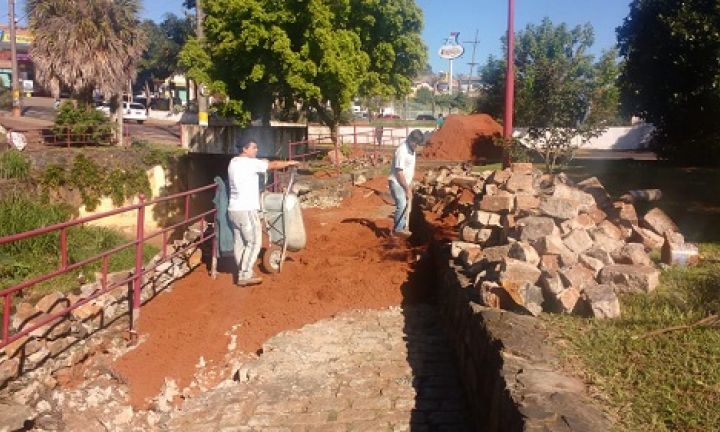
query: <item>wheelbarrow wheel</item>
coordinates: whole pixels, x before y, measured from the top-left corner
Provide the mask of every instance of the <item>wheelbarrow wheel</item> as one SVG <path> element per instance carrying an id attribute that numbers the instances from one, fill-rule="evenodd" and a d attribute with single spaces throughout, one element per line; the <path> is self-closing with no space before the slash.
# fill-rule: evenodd
<path id="1" fill-rule="evenodd" d="M 268 273 L 278 273 L 280 272 L 282 253 L 282 248 L 273 245 L 267 248 L 264 252 L 262 261 L 263 269 Z"/>

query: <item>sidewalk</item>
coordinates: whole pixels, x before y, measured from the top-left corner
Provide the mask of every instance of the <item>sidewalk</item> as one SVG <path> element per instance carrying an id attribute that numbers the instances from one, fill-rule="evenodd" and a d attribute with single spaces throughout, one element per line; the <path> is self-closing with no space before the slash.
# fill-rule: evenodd
<path id="1" fill-rule="evenodd" d="M 25 130 L 45 128 L 51 127 L 54 123 L 50 121 L 41 119 L 23 116 L 24 117 L 13 117 L 11 113 L 6 111 L 0 111 L 0 132 L 7 133 L 8 130 L 27 131 Z"/>

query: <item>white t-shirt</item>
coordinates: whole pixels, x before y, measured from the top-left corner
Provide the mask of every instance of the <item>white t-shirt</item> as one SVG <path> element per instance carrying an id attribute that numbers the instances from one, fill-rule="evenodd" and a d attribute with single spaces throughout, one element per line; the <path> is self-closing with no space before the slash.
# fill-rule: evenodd
<path id="1" fill-rule="evenodd" d="M 252 158 L 241 156 L 236 156 L 231 161 L 228 168 L 229 184 L 230 193 L 228 211 L 239 211 L 260 210 L 259 180 L 259 173 L 265 173 L 268 168 L 268 161 L 263 159 Z"/>
<path id="2" fill-rule="evenodd" d="M 410 153 L 408 146 L 406 142 L 402 142 L 395 151 L 391 167 L 391 170 L 389 180 L 399 183 L 396 177 L 398 170 L 402 170 L 404 176 L 408 185 L 411 185 L 413 179 L 415 170 L 416 154 L 414 153 Z"/>

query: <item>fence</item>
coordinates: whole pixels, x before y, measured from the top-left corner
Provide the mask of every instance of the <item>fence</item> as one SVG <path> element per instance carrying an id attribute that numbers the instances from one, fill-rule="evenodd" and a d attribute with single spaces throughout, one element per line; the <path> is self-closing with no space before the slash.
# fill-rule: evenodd
<path id="1" fill-rule="evenodd" d="M 115 137 L 113 132 L 115 124 L 103 126 L 100 130 L 95 130 L 92 126 L 74 125 L 70 127 L 60 127 L 56 128 L 42 127 L 26 127 L 13 129 L 8 127 L 8 137 L 11 132 L 24 134 L 27 144 L 34 144 L 54 146 L 64 146 L 68 148 L 72 146 L 95 145 L 115 145 Z M 123 127 L 123 135 L 126 145 L 129 145 L 132 139 L 131 130 L 129 127 Z"/>
<path id="2" fill-rule="evenodd" d="M 216 209 L 207 210 L 194 216 L 190 215 L 190 196 L 202 193 L 209 193 L 217 187 L 214 183 L 203 187 L 146 202 L 143 195 L 139 196 L 138 203 L 107 212 L 0 238 L 0 246 L 38 236 L 58 232 L 60 252 L 57 270 L 38 276 L 14 286 L 0 291 L 0 296 L 3 300 L 2 333 L 0 349 L 42 327 L 46 326 L 58 319 L 66 316 L 74 310 L 119 286 L 132 283 L 130 315 L 130 327 L 131 335 L 136 335 L 141 299 L 141 289 L 144 275 L 153 270 L 161 264 L 207 241 L 212 239 L 212 258 L 214 263 L 216 256 L 216 230 L 207 233 L 207 218 L 215 219 Z M 101 288 L 89 295 L 62 309 L 34 319 L 31 324 L 10 335 L 10 316 L 12 308 L 13 297 L 32 286 L 101 260 Z M 73 263 L 68 263 L 68 232 L 70 228 L 100 219 L 137 210 L 136 236 L 134 240 L 92 257 Z M 144 230 L 146 207 L 172 200 L 182 200 L 184 214 L 181 221 L 147 236 Z M 129 277 L 109 283 L 107 279 L 110 256 L 131 247 L 135 249 L 135 265 L 134 270 Z M 201 234 L 195 241 L 169 255 L 168 244 L 170 235 L 178 228 L 191 225 L 198 222 L 201 226 Z M 143 252 L 145 242 L 157 237 L 162 237 L 162 258 L 147 267 L 143 267 Z"/>

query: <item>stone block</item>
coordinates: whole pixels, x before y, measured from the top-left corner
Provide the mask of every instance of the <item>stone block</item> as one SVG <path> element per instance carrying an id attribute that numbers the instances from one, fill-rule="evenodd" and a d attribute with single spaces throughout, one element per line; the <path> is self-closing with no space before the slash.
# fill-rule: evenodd
<path id="1" fill-rule="evenodd" d="M 638 225 L 638 218 L 636 210 L 633 204 L 622 202 L 615 202 L 613 205 L 619 222 L 631 225 Z"/>
<path id="2" fill-rule="evenodd" d="M 510 168 L 506 168 L 508 169 L 494 171 L 494 172 L 489 180 L 494 183 L 499 185 L 503 184 L 508 181 L 508 179 L 512 176 L 512 172 Z"/>
<path id="3" fill-rule="evenodd" d="M 569 287 L 561 292 L 555 296 L 556 303 L 559 308 L 558 312 L 569 314 L 573 313 L 576 309 L 577 305 L 581 295 L 579 290 L 574 287 Z"/>
<path id="4" fill-rule="evenodd" d="M 557 198 L 567 199 L 576 203 L 576 206 L 579 211 L 587 211 L 594 207 L 598 206 L 597 205 L 593 196 L 575 187 L 561 183 L 556 183 L 553 192 L 552 197 Z"/>
<path id="5" fill-rule="evenodd" d="M 579 262 L 594 273 L 596 277 L 605 265 L 605 263 L 599 259 L 593 257 L 585 254 L 579 254 Z"/>
<path id="6" fill-rule="evenodd" d="M 536 284 L 541 274 L 541 272 L 536 266 L 526 262 L 506 257 L 501 268 L 500 279 L 500 284 L 506 289 L 518 289 L 525 284 L 528 283 L 532 285 Z"/>
<path id="7" fill-rule="evenodd" d="M 615 239 L 619 240 L 623 240 L 625 237 L 621 229 L 609 220 L 605 220 L 598 224 L 599 230 L 608 236 Z"/>
<path id="8" fill-rule="evenodd" d="M 651 230 L 640 227 L 635 225 L 633 228 L 633 235 L 630 239 L 636 242 L 642 243 L 646 249 L 651 250 L 659 250 L 662 246 L 665 240 L 663 237 L 657 234 Z"/>
<path id="9" fill-rule="evenodd" d="M 528 212 L 539 208 L 540 202 L 539 198 L 533 195 L 527 194 L 517 194 L 515 197 L 515 212 Z"/>
<path id="10" fill-rule="evenodd" d="M 511 245 L 508 255 L 511 258 L 526 262 L 537 267 L 540 262 L 540 258 L 537 252 L 530 244 L 523 242 L 516 242 Z"/>
<path id="11" fill-rule="evenodd" d="M 498 185 L 488 182 L 489 183 L 485 183 L 484 191 L 484 195 L 487 196 L 493 196 L 498 194 L 499 190 Z"/>
<path id="12" fill-rule="evenodd" d="M 34 418 L 33 411 L 27 406 L 19 404 L 15 404 L 7 402 L 0 403 L 0 431 L 13 431 L 25 429 L 25 424 Z"/>
<path id="13" fill-rule="evenodd" d="M 491 226 L 498 227 L 502 227 L 501 220 L 501 216 L 496 213 L 479 210 L 477 210 L 472 213 L 471 218 L 471 222 L 480 226 L 485 227 Z"/>
<path id="14" fill-rule="evenodd" d="M 563 242 L 567 248 L 577 254 L 581 253 L 589 249 L 593 246 L 593 242 L 592 238 L 588 234 L 586 230 L 578 229 L 574 230 L 563 238 Z"/>
<path id="15" fill-rule="evenodd" d="M 510 170 L 511 168 L 512 173 L 518 173 L 531 174 L 533 171 L 533 163 L 529 163 L 525 162 L 527 163 L 511 163 Z"/>
<path id="16" fill-rule="evenodd" d="M 539 268 L 543 271 L 557 272 L 560 268 L 560 263 L 558 255 L 553 255 L 545 254 L 540 257 L 540 261 Z"/>
<path id="17" fill-rule="evenodd" d="M 577 260 L 577 253 L 574 252 L 567 247 L 560 236 L 556 234 L 552 234 L 541 238 L 533 244 L 539 255 L 559 255 L 564 266 L 573 265 Z"/>
<path id="18" fill-rule="evenodd" d="M 457 241 L 453 241 L 450 246 L 451 254 L 452 258 L 459 259 L 460 254 L 463 250 L 470 249 L 481 249 L 476 243 Z"/>
<path id="19" fill-rule="evenodd" d="M 17 377 L 18 375 L 21 362 L 19 358 L 8 358 L 6 357 L 0 360 L 0 387 L 6 382 Z"/>
<path id="20" fill-rule="evenodd" d="M 563 220 L 572 219 L 578 215 L 579 209 L 577 201 L 567 198 L 549 197 L 541 200 L 539 208 L 543 214 L 557 219 Z"/>
<path id="21" fill-rule="evenodd" d="M 570 287 L 574 287 L 581 291 L 586 285 L 595 285 L 595 277 L 594 273 L 583 265 L 578 264 L 571 267 L 562 269 L 559 272 L 566 286 Z"/>
<path id="22" fill-rule="evenodd" d="M 607 215 L 606 212 L 596 207 L 593 208 L 585 212 L 588 215 L 592 218 L 595 223 L 595 224 L 599 224 L 603 221 L 607 219 Z"/>
<path id="23" fill-rule="evenodd" d="M 606 190 L 600 181 L 595 177 L 591 177 L 580 182 L 576 185 L 579 189 L 593 196 L 594 200 L 598 207 L 605 208 L 611 205 L 610 197 Z"/>
<path id="24" fill-rule="evenodd" d="M 650 266 L 652 265 L 652 261 L 646 252 L 643 244 L 639 243 L 627 243 L 621 248 L 612 253 L 612 257 L 615 263 L 622 264 L 634 264 Z"/>
<path id="25" fill-rule="evenodd" d="M 539 285 L 544 289 L 548 297 L 554 297 L 556 296 L 567 288 L 567 286 L 558 272 L 548 271 L 543 271 L 539 280 Z"/>
<path id="26" fill-rule="evenodd" d="M 614 264 L 603 268 L 599 276 L 599 280 L 601 284 L 611 284 L 617 292 L 646 293 L 654 291 L 659 283 L 660 271 L 654 267 L 641 265 Z"/>
<path id="27" fill-rule="evenodd" d="M 605 265 L 615 264 L 615 262 L 612 257 L 610 252 L 608 252 L 601 248 L 595 245 L 583 253 L 586 254 L 585 255 L 599 260 Z"/>
<path id="28" fill-rule="evenodd" d="M 662 237 L 667 231 L 677 232 L 679 229 L 672 219 L 659 208 L 653 208 L 642 217 L 642 226 L 651 230 Z"/>
<path id="29" fill-rule="evenodd" d="M 75 309 L 71 313 L 72 317 L 77 320 L 83 321 L 97 317 L 102 314 L 102 307 L 98 305 L 93 302 L 89 302 Z"/>
<path id="30" fill-rule="evenodd" d="M 509 252 L 511 245 L 508 244 L 499 246 L 487 247 L 483 249 L 484 259 L 488 262 L 493 263 L 497 263 L 504 262 L 507 257 L 508 259 Z"/>
<path id="31" fill-rule="evenodd" d="M 33 318 L 38 317 L 41 313 L 36 310 L 32 304 L 26 303 L 20 303 L 16 305 L 16 311 L 11 315 L 10 324 L 12 329 L 19 330 L 26 326 L 28 322 L 32 320 Z"/>
<path id="32" fill-rule="evenodd" d="M 57 292 L 53 292 L 41 298 L 35 305 L 35 309 L 39 312 L 47 314 L 52 312 L 69 306 L 69 302 L 61 293 Z"/>
<path id="33" fill-rule="evenodd" d="M 490 196 L 484 195 L 480 203 L 480 210 L 482 210 L 490 212 L 505 213 L 509 212 L 513 210 L 514 202 L 514 196 L 510 195 L 504 195 L 499 193 L 496 195 Z"/>
<path id="34" fill-rule="evenodd" d="M 588 286 L 583 289 L 583 297 L 592 316 L 599 319 L 606 319 L 619 318 L 621 315 L 620 305 L 619 300 L 612 286 L 604 284 L 592 285 Z"/>
<path id="35" fill-rule="evenodd" d="M 479 229 L 467 225 L 462 228 L 460 235 L 461 239 L 466 242 L 476 243 L 478 235 Z"/>
<path id="36" fill-rule="evenodd" d="M 555 224 L 553 219 L 548 217 L 532 216 L 518 219 L 516 223 L 519 233 L 518 240 L 532 243 L 544 237 L 554 234 L 559 233 L 559 229 Z"/>
<path id="37" fill-rule="evenodd" d="M 611 237 L 606 234 L 601 229 L 597 228 L 595 229 L 587 230 L 594 242 L 595 247 L 600 248 L 605 251 L 611 253 L 621 248 L 625 243 L 621 240 L 616 239 Z"/>
<path id="38" fill-rule="evenodd" d="M 580 229 L 585 230 L 590 229 L 596 226 L 596 224 L 592 217 L 585 213 L 580 213 L 577 217 L 565 221 L 560 224 L 560 227 L 563 234 L 567 234 L 575 230 Z"/>
<path id="39" fill-rule="evenodd" d="M 506 183 L 505 188 L 507 191 L 515 193 L 520 192 L 529 192 L 533 191 L 533 178 L 531 173 L 513 173 Z"/>
<path id="40" fill-rule="evenodd" d="M 459 256 L 459 260 L 462 266 L 467 269 L 480 260 L 484 258 L 484 253 L 480 247 L 475 248 L 469 248 L 465 249 L 461 252 Z"/>

